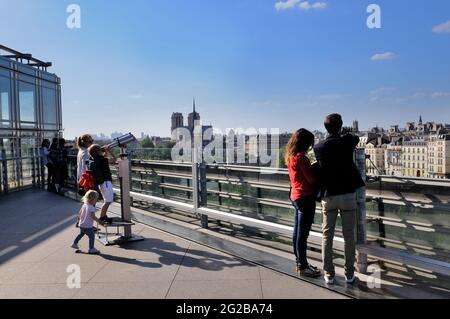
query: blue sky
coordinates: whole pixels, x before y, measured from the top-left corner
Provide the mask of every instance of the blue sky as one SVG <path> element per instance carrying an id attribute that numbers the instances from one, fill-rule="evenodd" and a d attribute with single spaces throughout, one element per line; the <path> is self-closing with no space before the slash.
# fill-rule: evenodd
<path id="1" fill-rule="evenodd" d="M 1 0 L 0 23 L 0 43 L 54 63 L 51 71 L 62 77 L 64 122 L 67 137 L 89 132 L 131 131 L 138 134 L 142 131 L 154 135 L 169 136 L 170 118 L 172 111 L 190 112 L 194 95 L 203 120 L 223 130 L 234 127 L 272 127 L 291 132 L 298 128 L 321 129 L 324 116 L 332 112 L 341 112 L 348 124 L 356 118 L 362 128 L 400 124 L 417 120 L 420 113 L 425 119 L 450 123 L 450 22 L 450 2 L 446 0 L 421 1 L 411 0 L 331 0 L 309 1 L 291 0 L 292 8 L 277 10 L 278 0 L 145 0 L 118 1 L 96 0 L 18 0 L 12 1 Z M 72 30 L 66 27 L 66 8 L 71 2 L 81 6 L 82 29 Z M 382 29 L 371 30 L 366 27 L 367 5 L 377 3 L 382 8 Z M 381 57 L 377 62 L 370 58 L 377 54 Z"/>

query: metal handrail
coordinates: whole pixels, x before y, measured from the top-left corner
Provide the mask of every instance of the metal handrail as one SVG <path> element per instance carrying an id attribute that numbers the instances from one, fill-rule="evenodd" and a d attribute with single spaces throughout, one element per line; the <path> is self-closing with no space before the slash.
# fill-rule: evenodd
<path id="1" fill-rule="evenodd" d="M 269 189 L 285 192 L 289 190 L 287 178 L 287 170 L 282 169 L 270 172 L 277 174 L 261 175 L 261 169 L 248 166 L 240 166 L 224 164 L 216 164 L 206 166 L 211 172 L 206 175 L 208 181 L 220 184 L 245 185 L 257 189 Z M 290 236 L 292 232 L 292 227 L 278 223 L 214 209 L 207 207 L 200 207 L 195 211 L 192 204 L 152 195 L 141 193 L 137 190 L 132 192 L 132 197 L 146 201 L 163 204 L 184 211 L 196 213 L 225 221 L 237 222 L 275 232 L 285 236 Z M 176 163 L 163 161 L 141 160 L 133 160 L 132 172 L 135 174 L 177 178 L 184 180 L 192 180 L 192 163 Z M 444 226 L 423 223 L 407 220 L 400 220 L 383 216 L 372 215 L 369 210 L 367 217 L 368 222 L 374 221 L 389 224 L 393 226 L 408 227 L 416 231 L 431 232 L 442 232 L 448 235 L 448 228 Z M 252 200 L 257 205 L 266 205 L 270 207 L 291 208 L 290 201 L 267 198 L 235 193 L 219 190 L 207 189 L 208 194 L 226 198 L 231 198 Z M 154 181 L 133 177 L 133 183 L 155 185 L 162 189 L 166 188 L 176 190 L 185 193 L 193 193 L 192 185 L 178 185 L 173 183 Z M 437 183 L 441 186 L 450 187 L 450 181 L 438 181 L 420 178 L 399 178 L 403 181 L 411 180 L 412 182 L 429 184 L 430 182 Z M 368 195 L 368 200 L 377 200 L 387 203 L 398 204 L 402 201 L 396 201 L 391 198 L 383 198 L 383 194 Z M 377 254 L 381 256 L 385 253 L 384 248 L 373 247 L 367 248 L 364 244 L 359 251 L 371 251 L 371 254 Z M 0 162 L 28 159 L 40 159 L 40 155 L 21 157 L 13 157 L 1 159 Z M 313 232 L 310 239 L 317 244 L 321 241 L 321 233 Z M 412 206 L 424 208 L 436 208 L 432 205 L 427 206 L 422 202 L 409 202 Z M 342 243 L 342 238 L 336 237 L 337 247 Z M 382 179 L 392 179 L 392 176 L 381 176 Z M 442 203 L 443 208 L 450 206 Z M 74 159 L 74 155 L 69 158 Z"/>

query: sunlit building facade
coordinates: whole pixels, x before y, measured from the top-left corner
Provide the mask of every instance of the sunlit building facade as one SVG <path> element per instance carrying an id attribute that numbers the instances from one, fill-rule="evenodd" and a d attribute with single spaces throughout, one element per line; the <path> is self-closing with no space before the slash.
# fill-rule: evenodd
<path id="1" fill-rule="evenodd" d="M 426 141 L 422 139 L 417 139 L 413 140 L 404 142 L 402 147 L 403 157 L 403 176 L 410 177 L 428 177 L 427 158 L 427 150 L 428 146 Z"/>
<path id="2" fill-rule="evenodd" d="M 428 144 L 428 169 L 429 177 L 442 179 L 446 178 L 450 178 L 450 135 L 446 134 L 437 134 L 430 137 Z"/>
<path id="3" fill-rule="evenodd" d="M 32 158 L 39 154 L 39 148 L 44 138 L 51 139 L 62 135 L 61 92 L 61 82 L 59 77 L 46 71 L 51 63 L 41 61 L 34 58 L 29 54 L 24 54 L 0 45 L 0 151 L 2 162 L 7 166 L 7 170 L 3 164 L 1 174 L 2 190 L 18 188 L 35 183 L 34 176 L 39 175 L 36 170 L 41 169 L 38 161 Z"/>

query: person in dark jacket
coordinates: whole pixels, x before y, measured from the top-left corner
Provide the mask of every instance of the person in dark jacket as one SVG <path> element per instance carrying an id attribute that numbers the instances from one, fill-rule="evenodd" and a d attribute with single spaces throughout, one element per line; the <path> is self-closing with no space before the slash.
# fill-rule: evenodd
<path id="1" fill-rule="evenodd" d="M 110 154 L 114 162 L 116 162 L 115 156 L 111 153 L 107 147 L 101 147 L 96 144 L 89 146 L 89 153 L 92 158 L 89 169 L 92 173 L 96 186 L 99 190 L 103 198 L 104 202 L 102 207 L 100 216 L 100 220 L 107 223 L 111 222 L 111 219 L 107 217 L 107 212 L 111 203 L 114 201 L 114 195 L 112 181 L 112 176 L 109 165 L 109 160 L 107 156 Z"/>
<path id="2" fill-rule="evenodd" d="M 51 170 L 49 167 L 48 190 L 48 191 L 52 192 L 56 192 L 56 188 L 55 184 L 57 183 L 57 167 L 59 140 L 58 138 L 53 138 L 49 150 L 49 156 L 48 154 L 49 163 L 51 163 Z"/>
<path id="3" fill-rule="evenodd" d="M 322 249 L 324 273 L 325 280 L 327 284 L 334 284 L 335 271 L 333 261 L 333 244 L 336 221 L 339 213 L 342 221 L 342 228 L 345 244 L 345 274 L 347 283 L 352 284 L 356 281 L 355 272 L 355 231 L 356 209 L 357 205 L 356 200 L 356 190 L 365 185 L 358 170 L 354 161 L 354 152 L 356 147 L 359 142 L 359 137 L 349 134 L 341 136 L 340 134 L 343 124 L 341 115 L 337 114 L 332 114 L 326 117 L 324 125 L 328 132 L 328 137 L 323 141 L 317 144 L 314 148 L 315 155 L 320 167 L 321 184 L 322 190 L 323 229 Z"/>
<path id="4" fill-rule="evenodd" d="M 53 176 L 52 181 L 54 184 L 54 188 L 53 190 L 57 193 L 61 194 L 64 192 L 64 188 L 66 181 L 68 177 L 68 152 L 65 146 L 66 142 L 64 138 L 54 138 L 50 147 L 49 155 L 49 159 L 53 164 Z"/>

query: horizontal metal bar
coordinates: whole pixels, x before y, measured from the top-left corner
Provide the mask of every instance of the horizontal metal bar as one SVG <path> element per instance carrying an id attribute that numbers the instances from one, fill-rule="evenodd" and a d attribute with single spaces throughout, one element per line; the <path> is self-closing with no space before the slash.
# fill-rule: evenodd
<path id="1" fill-rule="evenodd" d="M 399 177 L 382 175 L 380 176 L 375 176 L 382 179 L 381 180 L 381 181 L 386 183 L 390 183 L 405 184 L 412 183 L 417 185 L 428 186 L 437 186 L 450 187 L 450 179 L 437 179 L 425 178 L 403 177 Z"/>
<path id="2" fill-rule="evenodd" d="M 293 227 L 279 224 L 256 219 L 239 215 L 206 208 L 198 208 L 200 213 L 222 221 L 234 222 L 238 222 L 247 226 L 258 227 L 268 231 L 272 231 L 284 235 L 291 236 L 293 232 Z M 154 196 L 147 195 L 135 192 L 130 192 L 130 196 L 134 199 L 156 203 L 164 205 L 193 213 L 194 213 L 194 206 L 191 204 L 175 201 Z M 311 232 L 310 236 L 317 241 L 322 239 L 322 234 L 315 232 Z M 335 242 L 343 244 L 343 239 L 335 236 Z M 115 194 L 120 194 L 120 189 L 114 189 Z"/>
<path id="3" fill-rule="evenodd" d="M 40 156 L 31 156 L 29 157 L 22 157 L 6 158 L 4 159 L 0 157 L 0 160 L 3 161 L 15 161 L 19 160 L 34 159 L 39 159 L 42 157 Z"/>
<path id="4" fill-rule="evenodd" d="M 393 261 L 428 270 L 433 272 L 450 276 L 450 264 L 436 260 L 406 253 L 395 250 L 367 245 L 360 245 L 356 248 L 360 252 L 375 257 L 389 261 Z M 265 231 L 270 231 L 275 232 L 281 235 L 291 236 L 293 231 L 293 227 L 265 221 L 243 216 L 202 207 L 198 209 L 198 212 L 209 217 L 223 221 L 230 222 L 237 222 L 247 226 L 259 228 Z M 161 204 L 190 212 L 194 212 L 193 205 L 179 202 L 158 197 L 132 192 L 129 194 L 135 199 Z M 322 238 L 322 234 L 317 232 L 310 232 L 310 241 L 317 243 L 321 242 Z M 343 238 L 335 237 L 336 248 L 342 248 L 344 243 Z M 117 188 L 115 192 L 120 192 Z"/>
<path id="5" fill-rule="evenodd" d="M 359 252 L 375 257 L 382 260 L 388 261 L 392 261 L 427 270 L 436 273 L 448 276 L 450 276 L 450 263 L 448 263 L 441 261 L 425 257 L 414 255 L 396 250 L 368 245 L 359 245 L 357 248 Z"/>

